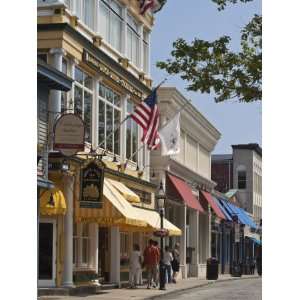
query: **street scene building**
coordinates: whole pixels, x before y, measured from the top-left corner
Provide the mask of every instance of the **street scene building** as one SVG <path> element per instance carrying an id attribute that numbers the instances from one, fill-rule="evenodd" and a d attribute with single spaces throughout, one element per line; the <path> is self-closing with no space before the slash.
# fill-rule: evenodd
<path id="1" fill-rule="evenodd" d="M 165 290 L 167 262 L 164 255 L 168 250 L 173 262 L 178 255 L 179 275 L 171 281 L 210 278 L 211 266 L 216 266 L 215 274 L 250 275 L 252 262 L 261 250 L 261 212 L 262 150 L 258 144 L 238 144 L 232 146 L 233 154 L 213 154 L 222 134 L 179 90 L 177 86 L 165 87 L 166 79 L 154 87 L 150 71 L 151 34 L 155 24 L 154 13 L 162 9 L 166 1 L 100 0 L 37 0 L 37 72 L 38 138 L 37 142 L 38 230 L 38 292 L 50 293 L 59 287 L 70 291 L 82 287 L 108 286 L 118 288 L 129 282 L 132 288 L 143 284 L 151 272 L 157 274 L 148 283 L 148 289 L 159 284 L 160 290 Z M 158 260 L 150 273 L 143 253 L 149 242 L 155 244 Z M 137 263 L 141 266 L 136 281 L 132 286 L 132 262 L 134 251 L 140 251 Z M 169 264 L 170 276 L 178 272 Z"/>

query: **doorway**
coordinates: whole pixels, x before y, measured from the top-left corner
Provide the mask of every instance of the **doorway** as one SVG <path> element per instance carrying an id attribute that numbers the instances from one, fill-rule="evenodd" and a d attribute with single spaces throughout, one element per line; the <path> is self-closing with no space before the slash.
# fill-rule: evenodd
<path id="1" fill-rule="evenodd" d="M 98 242 L 99 240 L 98 249 L 99 249 L 98 254 L 98 273 L 102 279 L 103 282 L 109 282 L 110 278 L 109 279 L 110 261 L 110 257 L 108 252 L 109 246 L 109 239 L 108 228 L 106 227 L 99 227 L 99 237 Z"/>
<path id="2" fill-rule="evenodd" d="M 55 266 L 56 256 L 56 220 L 46 219 L 48 220 L 40 220 L 39 229 L 39 262 L 38 266 L 39 270 L 39 276 L 38 285 L 41 287 L 51 287 L 55 286 L 55 276 L 56 270 Z"/>

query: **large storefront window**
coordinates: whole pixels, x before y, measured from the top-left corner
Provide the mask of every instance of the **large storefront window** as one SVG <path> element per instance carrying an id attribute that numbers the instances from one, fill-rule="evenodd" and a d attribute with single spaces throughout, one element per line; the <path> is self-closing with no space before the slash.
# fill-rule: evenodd
<path id="1" fill-rule="evenodd" d="M 138 126 L 136 122 L 134 122 L 131 118 L 126 121 L 126 158 L 131 160 L 135 162 L 137 162 L 137 153 L 134 153 L 137 151 L 138 143 Z M 133 103 L 129 100 L 128 99 L 127 106 L 127 114 L 129 114 L 133 112 L 134 108 Z"/>
<path id="2" fill-rule="evenodd" d="M 98 29 L 103 38 L 113 46 L 117 50 L 121 53 L 121 48 L 122 16 L 122 8 L 119 4 L 114 1 L 110 0 L 99 0 L 99 20 L 98 24 L 99 28 Z"/>
<path id="3" fill-rule="evenodd" d="M 87 74 L 81 70 L 77 67 L 75 67 L 75 74 L 74 97 L 74 113 L 79 115 L 83 118 L 85 125 L 85 140 L 90 143 L 92 138 L 92 112 L 93 86 L 93 82 L 92 77 Z"/>
<path id="4" fill-rule="evenodd" d="M 99 91 L 98 95 L 99 105 L 98 142 L 101 146 L 103 148 L 115 154 L 120 155 L 120 129 L 117 129 L 121 120 L 121 103 L 120 96 L 112 90 L 101 83 L 99 83 Z M 101 143 L 104 141 L 105 141 L 102 145 Z M 110 137 L 108 136 L 113 133 Z"/>
<path id="5" fill-rule="evenodd" d="M 134 65 L 138 66 L 139 62 L 139 42 L 138 25 L 134 18 L 129 15 L 127 17 L 127 56 L 131 61 Z"/>

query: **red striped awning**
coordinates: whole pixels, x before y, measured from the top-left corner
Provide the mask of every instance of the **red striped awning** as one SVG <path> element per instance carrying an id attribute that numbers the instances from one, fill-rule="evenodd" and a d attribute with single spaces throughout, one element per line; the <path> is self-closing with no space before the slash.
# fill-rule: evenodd
<path id="1" fill-rule="evenodd" d="M 170 180 L 174 186 L 178 193 L 182 199 L 186 204 L 189 207 L 199 211 L 200 212 L 204 213 L 204 210 L 199 201 L 193 194 L 191 189 L 186 182 L 182 180 L 175 176 L 168 174 L 168 176 Z"/>
<path id="2" fill-rule="evenodd" d="M 215 202 L 210 193 L 203 191 L 201 191 L 201 193 L 205 199 L 211 207 L 217 216 L 221 219 L 227 220 L 226 219 L 226 218 L 222 211 L 221 210 L 216 202 Z"/>

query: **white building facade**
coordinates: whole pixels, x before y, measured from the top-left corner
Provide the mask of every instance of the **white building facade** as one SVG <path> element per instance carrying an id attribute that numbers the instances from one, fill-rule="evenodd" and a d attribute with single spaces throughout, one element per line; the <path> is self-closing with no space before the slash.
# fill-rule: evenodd
<path id="1" fill-rule="evenodd" d="M 205 276 L 206 270 L 206 260 L 211 254 L 210 228 L 211 224 L 210 215 L 210 206 L 205 210 L 201 204 L 200 198 L 201 190 L 210 192 L 215 185 L 211 180 L 211 153 L 220 137 L 220 132 L 191 104 L 175 87 L 163 87 L 158 89 L 158 100 L 161 119 L 161 125 L 164 124 L 173 117 L 178 110 L 185 104 L 185 108 L 181 111 L 180 122 L 180 154 L 171 156 L 161 156 L 160 150 L 152 151 L 150 160 L 152 172 L 151 181 L 157 184 L 162 181 L 167 196 L 165 214 L 166 212 L 166 218 L 181 229 L 182 233 L 181 237 L 172 237 L 166 240 L 166 244 L 174 248 L 176 242 L 180 242 L 180 266 L 182 278 L 193 277 L 200 277 Z"/>

